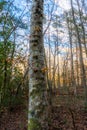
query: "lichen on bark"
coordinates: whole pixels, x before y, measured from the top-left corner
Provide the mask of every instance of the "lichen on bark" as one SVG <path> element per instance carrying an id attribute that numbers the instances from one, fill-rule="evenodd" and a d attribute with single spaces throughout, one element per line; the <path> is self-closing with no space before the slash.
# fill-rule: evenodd
<path id="1" fill-rule="evenodd" d="M 30 63 L 29 70 L 29 106 L 28 123 L 28 130 L 47 130 L 48 128 L 47 120 L 48 116 L 47 106 L 48 106 L 46 90 L 46 86 L 45 73 L 44 74 L 42 70 L 45 66 L 44 62 L 45 60 L 44 53 L 43 36 L 43 0 L 33 0 L 32 10 L 31 19 L 31 26 L 30 33 L 31 31 L 30 38 L 30 54 L 29 65 Z"/>

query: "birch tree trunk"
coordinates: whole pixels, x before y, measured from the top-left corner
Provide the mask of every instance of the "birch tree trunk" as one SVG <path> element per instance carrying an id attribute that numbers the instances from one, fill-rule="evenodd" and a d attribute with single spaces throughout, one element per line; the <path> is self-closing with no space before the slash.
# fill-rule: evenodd
<path id="1" fill-rule="evenodd" d="M 43 0 L 33 0 L 32 10 L 31 19 L 31 26 L 30 43 L 30 54 L 29 65 L 30 63 L 29 70 L 29 106 L 28 123 L 28 129 L 31 130 L 46 130 L 48 129 L 47 118 L 48 117 L 47 110 L 47 105 L 48 105 L 47 101 L 46 88 L 46 84 L 44 68 L 45 68 L 44 60 L 45 56 L 44 54 L 43 37 Z"/>

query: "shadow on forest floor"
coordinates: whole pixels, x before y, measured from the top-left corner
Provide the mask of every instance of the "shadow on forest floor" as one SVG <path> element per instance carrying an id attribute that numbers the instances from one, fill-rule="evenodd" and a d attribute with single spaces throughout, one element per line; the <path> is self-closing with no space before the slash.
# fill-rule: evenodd
<path id="1" fill-rule="evenodd" d="M 51 125 L 52 129 L 53 130 L 87 130 L 87 111 L 79 109 L 80 108 L 74 109 L 73 107 L 71 108 L 66 107 L 62 106 L 55 106 L 57 107 L 53 107 L 52 112 L 52 127 Z"/>
<path id="2" fill-rule="evenodd" d="M 50 126 L 50 130 L 87 130 L 87 110 L 84 109 L 83 104 L 83 100 L 84 100 L 83 98 L 79 98 L 75 99 L 73 96 L 69 97 L 62 95 L 63 96 L 56 95 L 53 99 L 53 103 L 52 114 L 51 118 L 52 117 Z M 0 120 L 0 130 L 27 130 L 27 121 L 28 123 L 27 116 L 27 107 L 28 109 L 27 104 L 25 107 L 22 105 L 18 106 L 8 112 L 7 110 L 4 110 L 1 115 Z"/>
<path id="3" fill-rule="evenodd" d="M 61 89 L 57 91 L 56 90 L 56 95 L 54 97 L 52 103 L 53 101 L 52 116 L 52 122 L 51 129 L 54 130 L 87 130 L 87 108 L 84 107 L 84 93 L 82 88 L 81 87 L 78 91 L 78 95 L 76 97 L 75 95 L 71 93 L 67 93 L 67 91 L 63 89 L 63 90 Z"/>
<path id="4" fill-rule="evenodd" d="M 22 106 L 18 106 L 8 112 L 7 110 L 4 110 L 4 113 L 1 114 L 0 121 L 0 130 L 27 130 L 27 109 L 24 107 Z"/>
<path id="5" fill-rule="evenodd" d="M 78 108 L 77 110 L 73 108 L 69 108 L 64 106 L 56 106 L 52 108 L 52 123 L 50 129 L 51 130 L 87 130 L 87 111 L 85 111 L 81 109 Z M 20 107 L 15 108 L 13 111 L 9 112 L 5 112 L 0 119 L 0 130 L 27 130 L 27 113 L 24 108 L 20 106 Z"/>

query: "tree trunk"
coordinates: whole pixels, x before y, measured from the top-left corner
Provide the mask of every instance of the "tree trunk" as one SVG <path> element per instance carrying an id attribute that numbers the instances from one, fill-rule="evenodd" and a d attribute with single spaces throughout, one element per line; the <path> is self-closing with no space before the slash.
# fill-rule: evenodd
<path id="1" fill-rule="evenodd" d="M 47 102 L 46 85 L 45 74 L 44 67 L 45 69 L 44 58 L 45 60 L 44 55 L 45 57 L 44 53 L 43 38 L 43 0 L 33 0 L 32 12 L 31 19 L 31 26 L 30 43 L 30 59 L 29 64 L 30 62 L 29 69 L 29 105 L 28 124 L 28 129 L 31 130 L 46 130 L 48 129 L 47 118 L 48 117 L 47 108 L 48 102 Z"/>
<path id="2" fill-rule="evenodd" d="M 77 36 L 79 48 L 80 55 L 79 56 L 80 60 L 81 74 L 81 84 L 84 88 L 85 96 L 85 105 L 87 105 L 87 90 L 86 81 L 86 77 L 84 65 L 82 52 L 82 48 L 81 41 L 79 33 L 78 27 L 76 23 L 75 14 L 73 4 L 73 0 L 71 0 L 71 7 L 73 19 L 73 24 L 74 22 L 75 29 Z"/>
<path id="3" fill-rule="evenodd" d="M 86 56 L 87 58 L 87 53 L 86 40 L 86 32 L 85 34 L 86 31 L 84 26 L 84 22 L 82 17 L 83 17 L 82 13 L 83 13 L 81 9 L 80 10 L 80 5 L 79 0 L 76 0 L 78 6 L 78 10 L 80 19 L 80 25 L 82 29 L 82 33 L 83 43 L 85 51 Z M 86 25 L 87 25 L 87 24 L 86 23 Z"/>
<path id="4" fill-rule="evenodd" d="M 71 87 L 75 88 L 74 89 L 74 94 L 76 94 L 76 84 L 74 74 L 74 68 L 73 55 L 73 49 L 72 51 L 73 47 L 73 43 L 72 38 L 73 37 L 72 30 L 72 26 L 69 22 L 68 18 L 67 17 L 67 13 L 66 15 L 67 25 L 69 38 L 70 47 L 70 51 L 71 63 L 71 77 L 70 75 L 71 79 Z"/>

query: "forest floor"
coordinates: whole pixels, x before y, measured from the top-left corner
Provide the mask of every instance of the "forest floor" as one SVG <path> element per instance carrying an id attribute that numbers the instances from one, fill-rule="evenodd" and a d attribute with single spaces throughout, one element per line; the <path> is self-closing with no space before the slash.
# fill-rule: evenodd
<path id="1" fill-rule="evenodd" d="M 87 109 L 84 109 L 83 101 L 82 97 L 81 99 L 76 99 L 72 97 L 66 98 L 63 96 L 58 96 L 57 94 L 56 98 L 53 98 L 53 104 L 51 117 L 52 117 L 50 128 L 50 130 L 87 130 Z M 16 108 L 9 110 L 11 111 L 4 110 L 1 115 L 0 120 L 0 130 L 27 130 L 27 107 L 28 109 L 27 105 L 25 106 L 21 106 L 22 105 L 15 107 Z"/>
<path id="2" fill-rule="evenodd" d="M 2 114 L 1 113 L 0 122 L 0 130 L 27 130 L 27 111 L 26 107 L 22 106 L 18 106 L 13 109 L 12 107 L 12 110 L 8 111 L 9 110 L 4 110 Z"/>
<path id="3" fill-rule="evenodd" d="M 51 125 L 50 130 L 87 130 L 87 111 L 82 110 L 84 109 L 77 108 L 79 109 L 70 108 L 63 106 L 56 106 L 52 108 L 52 121 Z M 9 112 L 5 112 L 0 119 L 0 130 L 27 130 L 27 113 L 23 107 L 20 106 L 16 108 L 13 111 Z"/>
<path id="4" fill-rule="evenodd" d="M 85 106 L 84 103 L 84 95 L 83 90 L 82 88 L 78 90 L 78 93 L 76 97 L 74 94 L 67 93 L 67 91 L 66 90 L 62 91 L 64 90 L 58 90 L 58 93 L 54 97 L 52 103 L 53 101 L 52 116 L 52 130 L 87 130 L 87 108 L 83 107 Z"/>
<path id="5" fill-rule="evenodd" d="M 73 109 L 74 108 L 69 108 L 62 106 L 60 107 L 53 107 L 52 114 L 52 127 L 51 125 L 52 129 L 53 130 L 87 130 L 87 111 L 82 110 L 78 108 L 77 110 Z"/>

